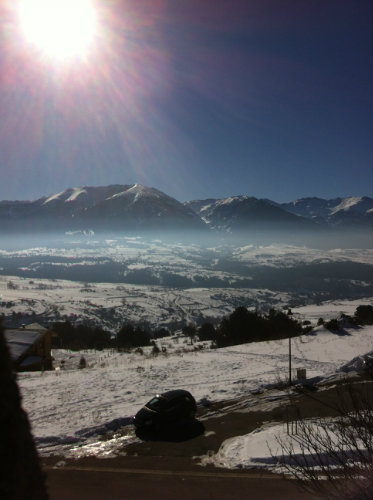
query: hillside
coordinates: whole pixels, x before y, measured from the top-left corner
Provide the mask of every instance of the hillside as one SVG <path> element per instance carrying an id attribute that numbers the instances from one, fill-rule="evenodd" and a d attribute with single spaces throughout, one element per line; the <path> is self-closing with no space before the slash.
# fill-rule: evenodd
<path id="1" fill-rule="evenodd" d="M 119 447 L 136 442 L 137 438 L 129 428 L 121 436 L 103 443 L 96 436 L 129 425 L 132 415 L 149 399 L 156 393 L 175 388 L 184 388 L 191 391 L 200 406 L 221 401 L 235 401 L 242 398 L 249 402 L 253 392 L 264 388 L 287 376 L 288 364 L 288 339 L 262 342 L 220 349 L 197 348 L 188 345 L 191 340 L 176 336 L 173 340 L 166 338 L 158 341 L 160 348 L 163 344 L 167 351 L 154 357 L 145 348 L 145 354 L 107 351 L 98 352 L 88 351 L 83 353 L 57 350 L 53 352 L 56 367 L 64 360 L 65 368 L 59 372 L 31 373 L 19 374 L 19 382 L 23 395 L 24 407 L 29 413 L 40 452 L 45 455 L 66 453 L 70 456 L 112 454 Z M 371 326 L 346 330 L 344 335 L 334 334 L 319 326 L 310 334 L 293 339 L 293 367 L 307 368 L 307 378 L 332 376 L 348 361 L 371 350 Z M 314 318 L 321 314 L 316 306 L 309 310 L 305 308 L 293 311 L 298 319 Z M 82 353 L 87 360 L 87 368 L 82 370 L 77 369 Z M 329 303 L 329 312 L 333 315 L 333 305 Z M 344 309 L 350 310 L 347 301 Z"/>

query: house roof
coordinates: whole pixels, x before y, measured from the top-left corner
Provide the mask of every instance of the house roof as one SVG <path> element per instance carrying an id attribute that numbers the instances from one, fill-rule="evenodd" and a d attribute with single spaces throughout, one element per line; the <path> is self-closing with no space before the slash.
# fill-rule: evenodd
<path id="1" fill-rule="evenodd" d="M 40 356 L 29 356 L 25 358 L 20 364 L 21 367 L 28 367 L 35 364 L 39 363 L 44 359 Z"/>
<path id="2" fill-rule="evenodd" d="M 49 330 L 38 323 L 35 322 L 27 325 L 23 325 L 22 329 L 36 331 L 42 332 L 44 333 L 48 331 Z"/>
<path id="3" fill-rule="evenodd" d="M 9 348 L 12 361 L 16 361 L 27 352 L 29 348 L 42 337 L 44 332 L 40 330 L 32 330 L 24 328 L 20 329 L 10 329 L 5 331 L 5 338 L 7 342 Z"/>

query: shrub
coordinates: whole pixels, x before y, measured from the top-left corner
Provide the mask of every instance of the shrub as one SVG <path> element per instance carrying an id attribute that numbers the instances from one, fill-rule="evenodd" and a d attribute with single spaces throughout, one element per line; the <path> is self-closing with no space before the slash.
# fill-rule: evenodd
<path id="1" fill-rule="evenodd" d="M 170 332 L 167 328 L 163 328 L 163 327 L 154 331 L 153 338 L 158 339 L 156 338 L 161 338 L 165 337 L 170 336 Z"/>
<path id="2" fill-rule="evenodd" d="M 153 340 L 152 355 L 158 355 L 160 351 L 160 350 L 156 343 Z"/>
<path id="3" fill-rule="evenodd" d="M 275 458 L 306 491 L 317 493 L 319 498 L 354 500 L 369 500 L 373 498 L 373 400 L 370 386 L 365 383 L 358 386 L 347 382 L 337 389 L 336 404 L 331 401 L 325 402 L 324 414 L 327 409 L 330 416 L 317 417 L 310 419 L 304 419 L 301 414 L 301 408 L 296 409 L 295 422 L 295 435 L 290 439 L 277 438 L 282 452 Z M 296 443 L 300 447 L 300 451 L 296 449 Z"/>
<path id="4" fill-rule="evenodd" d="M 19 288 L 19 286 L 12 281 L 8 281 L 7 284 L 7 288 L 13 290 L 15 290 Z"/>
<path id="5" fill-rule="evenodd" d="M 267 316 L 262 316 L 256 311 L 249 311 L 244 307 L 238 307 L 234 312 L 222 320 L 217 332 L 216 342 L 218 347 L 222 347 L 263 340 L 271 340 L 291 337 L 303 333 L 301 324 L 290 316 L 289 314 L 271 309 Z"/>
<path id="6" fill-rule="evenodd" d="M 201 325 L 198 329 L 197 333 L 199 340 L 203 341 L 208 340 L 215 340 L 217 335 L 216 329 L 212 323 L 206 322 Z"/>
<path id="7" fill-rule="evenodd" d="M 139 327 L 135 327 L 130 324 L 125 324 L 120 330 L 117 335 L 116 343 L 118 348 L 123 347 L 137 347 L 146 346 L 150 344 L 149 335 L 143 330 Z"/>
<path id="8" fill-rule="evenodd" d="M 182 332 L 184 335 L 189 337 L 191 341 L 191 345 L 193 342 L 193 340 L 196 335 L 197 331 L 196 327 L 194 324 L 190 323 L 182 328 Z"/>
<path id="9" fill-rule="evenodd" d="M 84 356 L 81 356 L 79 363 L 78 369 L 82 369 L 86 368 L 86 358 L 85 360 Z"/>
<path id="10" fill-rule="evenodd" d="M 68 321 L 64 322 L 58 322 L 54 323 L 52 329 L 57 335 L 56 337 L 52 337 L 52 347 L 59 348 L 63 347 L 78 350 L 91 348 L 101 350 L 106 347 L 111 347 L 111 340 L 110 333 L 98 327 L 91 327 L 84 324 L 74 325 Z"/>
<path id="11" fill-rule="evenodd" d="M 357 308 L 354 315 L 354 318 L 357 324 L 362 325 L 364 325 L 373 324 L 373 307 L 370 305 L 361 305 L 357 307 Z"/>
<path id="12" fill-rule="evenodd" d="M 336 319 L 332 319 L 325 323 L 325 327 L 330 331 L 332 332 L 341 330 L 340 329 L 340 324 L 338 320 Z"/>

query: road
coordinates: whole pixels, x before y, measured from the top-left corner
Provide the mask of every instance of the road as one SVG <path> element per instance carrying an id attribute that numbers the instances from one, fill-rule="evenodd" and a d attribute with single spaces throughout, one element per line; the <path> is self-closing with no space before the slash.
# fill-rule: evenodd
<path id="1" fill-rule="evenodd" d="M 211 468 L 203 469 L 194 465 L 186 458 L 176 460 L 158 457 L 124 457 L 112 459 L 85 459 L 77 461 L 67 461 L 66 465 L 54 468 L 51 458 L 43 465 L 47 475 L 47 485 L 51 500 L 141 500 L 145 499 L 160 500 L 193 500 L 197 499 L 224 500 L 244 499 L 263 500 L 315 500 L 319 498 L 300 490 L 294 481 L 285 480 L 281 476 L 263 472 L 238 470 L 232 471 Z"/>

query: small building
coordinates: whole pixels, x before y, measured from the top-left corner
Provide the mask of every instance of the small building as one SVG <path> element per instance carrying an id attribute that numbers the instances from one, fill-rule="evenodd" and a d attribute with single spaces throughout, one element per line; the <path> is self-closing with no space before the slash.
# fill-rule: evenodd
<path id="1" fill-rule="evenodd" d="M 48 370 L 52 369 L 51 342 L 51 337 L 55 334 L 50 330 L 36 323 L 33 323 L 18 329 L 9 329 L 5 330 L 5 336 L 9 349 L 13 367 L 17 371 L 31 371 Z"/>

